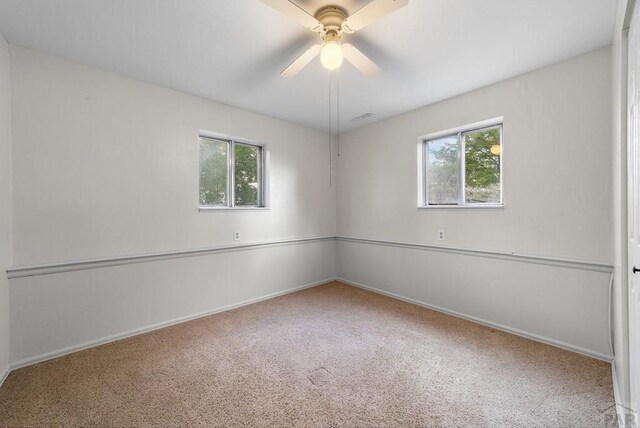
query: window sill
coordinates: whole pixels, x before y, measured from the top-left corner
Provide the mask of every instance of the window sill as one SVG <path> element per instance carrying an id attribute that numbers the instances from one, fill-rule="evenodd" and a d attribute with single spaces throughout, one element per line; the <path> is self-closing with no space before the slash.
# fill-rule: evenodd
<path id="1" fill-rule="evenodd" d="M 432 206 L 418 206 L 417 209 L 420 210 L 444 210 L 453 209 L 457 210 L 460 209 L 483 210 L 503 210 L 505 205 L 434 205 Z"/>
<path id="2" fill-rule="evenodd" d="M 271 209 L 268 207 L 199 207 L 198 210 L 200 212 L 211 212 L 232 211 L 268 211 Z"/>

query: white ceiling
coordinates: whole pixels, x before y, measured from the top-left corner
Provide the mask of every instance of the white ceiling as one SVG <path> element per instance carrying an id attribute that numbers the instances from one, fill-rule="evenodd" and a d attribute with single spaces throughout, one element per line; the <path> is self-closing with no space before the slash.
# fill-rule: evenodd
<path id="1" fill-rule="evenodd" d="M 328 73 L 317 60 L 292 79 L 282 79 L 278 73 L 310 45 L 318 41 L 317 36 L 257 0 L 0 0 L 0 30 L 9 42 L 174 89 L 323 130 L 329 126 Z M 382 69 L 382 74 L 372 78 L 362 76 L 346 62 L 340 72 L 340 118 L 343 131 L 444 99 L 607 45 L 611 42 L 617 0 L 411 0 L 408 6 L 346 39 L 372 58 Z M 365 4 L 368 0 L 295 0 L 312 14 L 322 5 L 337 3 L 352 13 Z M 375 117 L 354 123 L 349 119 L 370 112 Z"/>

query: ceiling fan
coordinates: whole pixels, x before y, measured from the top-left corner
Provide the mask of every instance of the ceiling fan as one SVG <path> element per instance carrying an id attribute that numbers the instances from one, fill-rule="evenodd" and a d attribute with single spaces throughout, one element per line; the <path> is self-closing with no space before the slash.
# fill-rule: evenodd
<path id="1" fill-rule="evenodd" d="M 352 34 L 391 13 L 407 5 L 410 0 L 373 0 L 349 17 L 346 11 L 339 6 L 331 5 L 320 8 L 313 17 L 290 0 L 261 0 L 267 5 L 293 19 L 314 32 L 319 33 L 324 43 L 314 45 L 300 56 L 280 74 L 285 78 L 293 77 L 320 54 L 322 65 L 329 70 L 334 70 L 340 67 L 345 58 L 362 73 L 367 76 L 372 76 L 380 71 L 379 67 L 365 55 L 351 44 L 341 44 L 342 34 Z"/>

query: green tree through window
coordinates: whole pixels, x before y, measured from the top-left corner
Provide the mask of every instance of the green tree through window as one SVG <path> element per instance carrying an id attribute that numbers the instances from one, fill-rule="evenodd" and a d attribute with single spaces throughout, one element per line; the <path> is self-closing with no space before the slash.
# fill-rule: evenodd
<path id="1" fill-rule="evenodd" d="M 458 166 L 458 144 L 457 137 L 447 137 L 429 142 L 428 149 L 428 182 L 429 186 L 428 199 L 430 204 L 443 205 L 456 205 L 458 201 L 459 173 Z"/>
<path id="2" fill-rule="evenodd" d="M 256 206 L 260 203 L 258 195 L 259 157 L 259 148 L 255 146 L 236 144 L 235 149 L 235 205 Z"/>
<path id="3" fill-rule="evenodd" d="M 465 192 L 465 199 L 467 203 L 500 203 L 500 167 L 501 157 L 491 152 L 492 147 L 496 146 L 500 146 L 500 129 L 494 128 L 490 129 L 464 134 L 465 156 L 465 179 L 466 183 Z"/>
<path id="4" fill-rule="evenodd" d="M 200 187 L 199 192 L 200 206 L 205 207 L 259 206 L 263 204 L 262 186 L 263 164 L 263 148 L 259 146 L 206 137 L 200 137 Z M 230 190 L 230 182 L 233 177 L 233 188 Z M 231 166 L 229 159 L 234 159 Z"/>
<path id="5" fill-rule="evenodd" d="M 457 205 L 461 204 L 480 205 L 485 204 L 498 205 L 502 203 L 501 188 L 501 125 L 475 131 L 455 134 L 427 141 L 426 146 L 426 202 L 430 205 Z M 464 179 L 464 189 L 462 189 L 462 179 Z M 458 152 L 463 149 L 463 156 Z"/>
<path id="6" fill-rule="evenodd" d="M 228 142 L 217 140 L 200 138 L 200 206 L 222 206 L 227 205 L 228 181 Z"/>

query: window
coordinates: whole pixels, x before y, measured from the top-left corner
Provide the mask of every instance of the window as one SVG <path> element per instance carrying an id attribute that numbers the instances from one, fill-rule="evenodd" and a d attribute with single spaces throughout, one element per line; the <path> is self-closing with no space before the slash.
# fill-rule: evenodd
<path id="1" fill-rule="evenodd" d="M 421 144 L 422 181 L 421 186 L 421 205 L 427 207 L 465 206 L 476 207 L 502 206 L 502 123 L 495 123 L 471 126 L 451 132 L 441 133 L 436 136 L 423 138 Z"/>
<path id="2" fill-rule="evenodd" d="M 200 136 L 199 141 L 199 203 L 201 208 L 254 208 L 265 207 L 265 173 L 264 146 L 223 138 Z"/>

